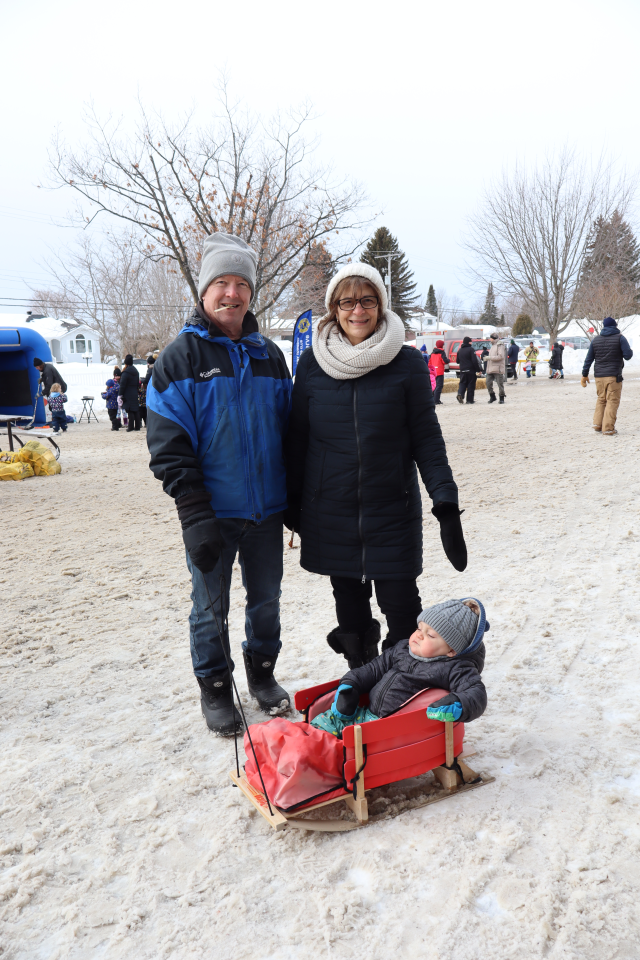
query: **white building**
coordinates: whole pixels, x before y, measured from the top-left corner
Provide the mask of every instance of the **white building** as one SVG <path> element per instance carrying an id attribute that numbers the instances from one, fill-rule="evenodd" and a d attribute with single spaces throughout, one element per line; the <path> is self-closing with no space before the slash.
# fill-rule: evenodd
<path id="1" fill-rule="evenodd" d="M 27 314 L 0 314 L 0 326 L 27 327 L 36 331 L 45 339 L 50 349 L 54 361 L 60 363 L 70 362 L 91 363 L 101 363 L 101 349 L 99 337 L 90 327 L 75 320 L 57 319 L 46 317 L 33 317 Z"/>

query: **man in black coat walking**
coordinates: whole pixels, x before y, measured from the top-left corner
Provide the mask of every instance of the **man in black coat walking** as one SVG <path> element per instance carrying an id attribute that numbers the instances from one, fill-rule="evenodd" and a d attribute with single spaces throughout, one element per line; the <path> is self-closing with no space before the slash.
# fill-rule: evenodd
<path id="1" fill-rule="evenodd" d="M 615 427 L 618 407 L 620 403 L 623 377 L 622 372 L 624 361 L 632 358 L 633 352 L 627 340 L 621 333 L 614 319 L 609 317 L 604 320 L 601 333 L 592 340 L 584 363 L 581 382 L 583 388 L 588 385 L 591 364 L 595 361 L 594 369 L 597 392 L 597 401 L 593 421 L 593 429 L 606 435 L 614 435 L 618 433 Z"/>
<path id="2" fill-rule="evenodd" d="M 466 401 L 468 404 L 475 403 L 474 398 L 477 373 L 482 373 L 482 366 L 472 344 L 471 338 L 465 335 L 462 346 L 459 349 L 457 355 L 457 361 L 459 365 L 460 377 L 460 383 L 457 396 L 458 402 L 463 404 L 466 391 Z"/>
<path id="3" fill-rule="evenodd" d="M 50 393 L 52 385 L 58 382 L 62 388 L 62 392 L 66 394 L 67 388 L 67 384 L 57 370 L 53 363 L 45 362 L 38 358 L 34 358 L 33 363 L 34 367 L 40 371 L 40 381 L 42 384 L 42 392 L 43 396 L 48 397 Z"/>
<path id="4" fill-rule="evenodd" d="M 141 416 L 138 396 L 139 382 L 140 380 L 138 371 L 134 365 L 132 355 L 125 356 L 124 367 L 120 382 L 120 395 L 123 399 L 123 407 L 128 412 L 129 423 L 127 428 L 127 432 L 141 429 Z"/>

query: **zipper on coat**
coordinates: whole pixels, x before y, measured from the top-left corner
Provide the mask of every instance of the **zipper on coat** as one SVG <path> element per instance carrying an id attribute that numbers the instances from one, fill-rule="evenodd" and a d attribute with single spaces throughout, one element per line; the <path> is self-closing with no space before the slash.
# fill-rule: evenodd
<path id="1" fill-rule="evenodd" d="M 244 440 L 247 459 L 247 464 L 249 461 L 249 449 L 250 449 L 247 429 L 244 414 L 241 395 L 242 383 L 242 376 L 240 379 L 236 379 L 238 394 L 238 407 L 243 428 Z M 251 482 L 251 476 L 247 477 L 252 509 L 252 519 L 255 519 L 256 509 L 253 494 L 253 490 Z M 242 347 L 238 351 L 240 355 L 240 369 L 244 368 Z"/>
<path id="2" fill-rule="evenodd" d="M 362 495 L 362 462 L 357 405 L 357 381 L 354 379 L 353 388 L 353 408 L 358 460 L 358 528 L 362 546 L 362 584 L 366 584 L 366 548 L 363 535 L 363 528 L 362 524 L 363 518 Z"/>

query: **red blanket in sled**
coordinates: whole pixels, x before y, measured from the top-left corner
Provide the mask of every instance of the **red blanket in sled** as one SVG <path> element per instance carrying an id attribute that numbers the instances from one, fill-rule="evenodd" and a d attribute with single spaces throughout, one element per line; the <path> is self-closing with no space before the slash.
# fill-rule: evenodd
<path id="1" fill-rule="evenodd" d="M 279 716 L 263 723 L 251 725 L 250 732 L 269 800 L 282 810 L 289 811 L 318 799 L 329 799 L 329 794 L 343 792 L 344 786 L 343 768 L 344 762 L 343 742 L 332 735 L 303 722 L 293 722 Z M 247 761 L 244 769 L 248 781 L 256 790 L 263 791 L 254 755 L 246 732 L 244 742 Z"/>

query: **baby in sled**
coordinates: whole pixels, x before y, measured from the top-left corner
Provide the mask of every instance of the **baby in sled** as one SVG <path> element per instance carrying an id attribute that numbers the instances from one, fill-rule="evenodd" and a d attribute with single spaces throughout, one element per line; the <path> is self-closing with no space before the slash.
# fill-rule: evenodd
<path id="1" fill-rule="evenodd" d="M 345 726 L 379 719 L 391 715 L 417 693 L 430 688 L 443 688 L 451 692 L 427 708 L 428 718 L 443 721 L 470 721 L 482 715 L 487 705 L 486 691 L 480 676 L 484 665 L 485 652 L 483 636 L 489 626 L 478 603 L 472 599 L 446 601 L 423 610 L 418 619 L 418 628 L 408 640 L 401 641 L 370 662 L 349 672 L 342 678 L 331 708 L 313 719 L 310 725 L 340 737 Z M 369 693 L 369 707 L 359 706 L 360 696 Z"/>

